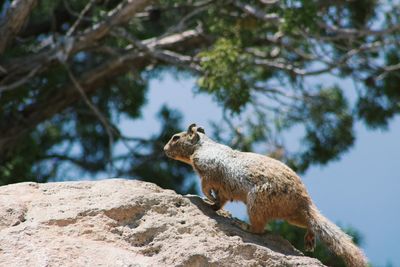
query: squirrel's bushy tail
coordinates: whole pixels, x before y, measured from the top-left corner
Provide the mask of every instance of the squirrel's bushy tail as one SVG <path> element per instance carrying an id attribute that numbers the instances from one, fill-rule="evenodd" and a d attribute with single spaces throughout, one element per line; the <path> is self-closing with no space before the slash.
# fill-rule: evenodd
<path id="1" fill-rule="evenodd" d="M 368 265 L 368 261 L 364 254 L 353 242 L 350 236 L 343 232 L 340 228 L 330 221 L 320 213 L 318 209 L 315 206 L 311 208 L 309 216 L 309 226 L 314 233 L 327 245 L 329 249 L 339 256 L 342 257 L 346 264 L 347 265 L 353 267 L 364 267 Z"/>

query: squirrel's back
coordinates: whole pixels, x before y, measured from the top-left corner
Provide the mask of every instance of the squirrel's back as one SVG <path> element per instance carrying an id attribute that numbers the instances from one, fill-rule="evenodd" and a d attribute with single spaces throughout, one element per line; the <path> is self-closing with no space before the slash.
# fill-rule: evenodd
<path id="1" fill-rule="evenodd" d="M 206 172 L 215 171 L 220 172 L 220 174 L 231 176 L 235 178 L 241 178 L 246 179 L 254 185 L 262 184 L 266 182 L 282 182 L 291 184 L 294 183 L 301 183 L 301 180 L 295 172 L 283 163 L 270 157 L 255 153 L 249 152 L 242 152 L 212 141 L 212 144 L 204 144 L 192 154 L 192 164 L 196 171 L 204 173 Z"/>
<path id="2" fill-rule="evenodd" d="M 321 215 L 310 198 L 304 185 L 298 175 L 285 164 L 269 157 L 253 153 L 236 151 L 227 146 L 215 142 L 206 136 L 204 129 L 192 123 L 186 132 L 176 133 L 164 147 L 166 154 L 170 157 L 192 165 L 201 178 L 201 187 L 204 194 L 213 203 L 211 207 L 217 210 L 223 207 L 226 202 L 236 200 L 242 201 L 246 204 L 252 233 L 263 233 L 265 224 L 272 219 L 283 219 L 294 225 L 308 229 L 304 238 L 305 249 L 311 252 L 315 246 L 315 236 L 319 236 L 333 252 L 342 257 L 349 266 L 367 266 L 367 260 L 363 253 L 341 229 Z"/>
<path id="3" fill-rule="evenodd" d="M 297 174 L 286 165 L 276 160 L 266 156 L 249 152 L 241 152 L 221 144 L 210 141 L 213 143 L 203 145 L 193 153 L 192 160 L 193 167 L 199 174 L 202 179 L 206 179 L 221 191 L 226 191 L 228 199 L 247 201 L 247 196 L 250 191 L 264 192 L 269 196 L 274 196 L 274 202 L 279 203 L 282 201 L 287 202 L 288 198 L 298 198 L 299 200 L 304 199 L 307 203 L 309 198 L 305 187 Z"/>

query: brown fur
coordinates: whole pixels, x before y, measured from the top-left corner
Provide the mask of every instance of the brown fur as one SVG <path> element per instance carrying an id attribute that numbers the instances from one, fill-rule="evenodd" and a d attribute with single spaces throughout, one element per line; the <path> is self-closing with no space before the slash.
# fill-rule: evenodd
<path id="1" fill-rule="evenodd" d="M 191 165 L 200 176 L 202 190 L 206 197 L 212 201 L 216 210 L 222 208 L 227 201 L 239 200 L 246 204 L 251 226 L 251 231 L 255 233 L 263 233 L 266 223 L 273 219 L 283 219 L 294 225 L 308 229 L 304 239 L 306 250 L 311 251 L 315 248 L 315 235 L 319 236 L 335 253 L 342 257 L 349 266 L 367 266 L 367 260 L 360 249 L 355 246 L 350 237 L 345 234 L 335 225 L 321 215 L 310 198 L 304 185 L 298 175 L 286 165 L 269 157 L 253 153 L 247 153 L 234 150 L 221 144 L 216 143 L 206 136 L 203 129 L 192 123 L 186 132 L 175 134 L 164 148 L 167 156 Z"/>

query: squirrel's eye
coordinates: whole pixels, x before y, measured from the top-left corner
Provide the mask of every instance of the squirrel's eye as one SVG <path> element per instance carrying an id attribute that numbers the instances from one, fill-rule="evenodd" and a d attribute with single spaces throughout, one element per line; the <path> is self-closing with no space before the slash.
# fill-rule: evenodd
<path id="1" fill-rule="evenodd" d="M 173 136 L 172 141 L 176 141 L 179 140 L 180 136 Z"/>

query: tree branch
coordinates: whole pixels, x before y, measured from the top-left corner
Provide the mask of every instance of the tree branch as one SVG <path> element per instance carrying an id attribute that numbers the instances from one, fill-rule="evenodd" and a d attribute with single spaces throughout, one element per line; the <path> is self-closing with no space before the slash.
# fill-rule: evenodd
<path id="1" fill-rule="evenodd" d="M 400 24 L 393 25 L 393 26 L 383 29 L 377 29 L 377 30 L 365 28 L 361 29 L 349 28 L 341 28 L 334 25 L 329 25 L 321 21 L 317 23 L 320 27 L 326 30 L 328 34 L 333 35 L 331 36 L 321 36 L 321 38 L 332 40 L 341 39 L 352 39 L 361 37 L 366 36 L 382 36 L 387 35 L 400 30 Z"/>
<path id="2" fill-rule="evenodd" d="M 4 52 L 7 46 L 11 43 L 12 39 L 16 36 L 23 26 L 29 17 L 29 15 L 35 6 L 37 1 L 38 0 L 13 0 L 11 4 L 4 17 L 0 21 L 0 56 Z"/>
<path id="3" fill-rule="evenodd" d="M 108 34 L 114 26 L 126 23 L 138 12 L 141 11 L 150 4 L 153 0 L 125 0 L 115 8 L 108 13 L 105 19 L 98 23 L 87 29 L 77 36 L 76 42 L 71 49 L 71 53 L 74 53 L 83 49 L 86 47 L 90 46 L 95 42 Z"/>
<path id="4" fill-rule="evenodd" d="M 6 157 L 8 152 L 12 149 L 25 134 L 42 122 L 77 102 L 81 96 L 77 91 L 74 84 L 70 83 L 63 87 L 58 89 L 56 93 L 51 95 L 40 102 L 28 106 L 18 114 L 17 118 L 15 114 L 10 115 L 0 122 L 0 162 L 2 156 Z M 128 50 L 123 54 L 108 60 L 96 68 L 90 70 L 82 74 L 76 81 L 80 84 L 86 95 L 89 95 L 98 89 L 98 85 L 123 73 L 133 68 L 138 69 L 142 69 L 152 62 L 152 57 L 142 52 Z M 154 39 L 144 42 L 148 46 L 156 49 L 160 49 L 178 47 L 184 47 L 189 48 L 198 47 L 203 40 L 201 32 L 190 30 L 185 32 L 171 35 L 161 39 Z"/>
<path id="5" fill-rule="evenodd" d="M 45 156 L 40 159 L 43 160 L 54 160 L 68 161 L 80 167 L 85 170 L 94 171 L 103 170 L 101 169 L 105 166 L 104 165 L 103 163 L 96 163 L 83 160 L 82 160 L 78 158 L 74 158 L 73 156 L 69 156 L 65 154 L 56 154 L 52 153 Z"/>
<path id="6" fill-rule="evenodd" d="M 81 86 L 79 82 L 78 82 L 68 66 L 65 63 L 65 67 L 67 71 L 68 75 L 74 86 L 78 91 L 81 97 L 84 101 L 87 106 L 89 107 L 99 120 L 105 129 L 107 133 L 109 140 L 109 151 L 108 160 L 110 165 L 109 174 L 111 174 L 113 166 L 112 165 L 112 153 L 114 142 L 114 133 L 116 132 L 108 120 L 100 111 L 95 105 L 91 103 L 84 90 Z"/>
<path id="7" fill-rule="evenodd" d="M 150 43 L 146 44 L 122 28 L 114 30 L 114 34 L 118 37 L 121 37 L 129 41 L 138 48 L 144 52 L 147 53 L 154 58 L 158 59 L 176 66 L 184 66 L 189 69 L 196 72 L 200 72 L 200 65 L 196 64 L 194 58 L 190 56 L 182 55 L 173 51 L 157 49 L 155 46 Z"/>
<path id="8" fill-rule="evenodd" d="M 1 98 L 1 93 L 14 89 L 20 86 L 21 86 L 27 82 L 38 72 L 39 68 L 39 67 L 36 68 L 31 70 L 26 77 L 24 77 L 21 79 L 11 84 L 9 84 L 5 86 L 0 86 L 0 96 Z"/>
<path id="9" fill-rule="evenodd" d="M 100 22 L 74 36 L 67 36 L 66 38 L 58 40 L 51 48 L 35 55 L 30 55 L 26 57 L 16 59 L 3 66 L 9 74 L 2 79 L 14 80 L 18 80 L 21 76 L 25 76 L 30 70 L 39 68 L 39 72 L 44 70 L 46 66 L 48 66 L 55 62 L 64 62 L 73 54 L 91 46 L 97 41 L 107 36 L 114 26 L 128 22 L 130 18 L 134 16 L 134 14 L 142 10 L 152 2 L 152 0 L 125 0 L 114 9 L 107 13 L 106 17 Z M 11 75 L 11 78 L 6 77 Z"/>
<path id="10" fill-rule="evenodd" d="M 94 3 L 95 3 L 95 0 L 90 0 L 87 4 L 83 9 L 79 15 L 77 19 L 74 23 L 70 28 L 66 34 L 66 36 L 71 36 L 75 31 L 79 25 L 82 20 L 84 19 L 84 15 L 92 8 Z"/>
<path id="11" fill-rule="evenodd" d="M 236 0 L 232 2 L 235 6 L 239 8 L 246 13 L 255 17 L 263 21 L 268 22 L 272 22 L 274 23 L 283 21 L 283 19 L 279 17 L 279 15 L 274 13 L 268 14 L 265 13 L 258 9 L 257 8 L 245 3 L 240 2 L 242 1 Z"/>

